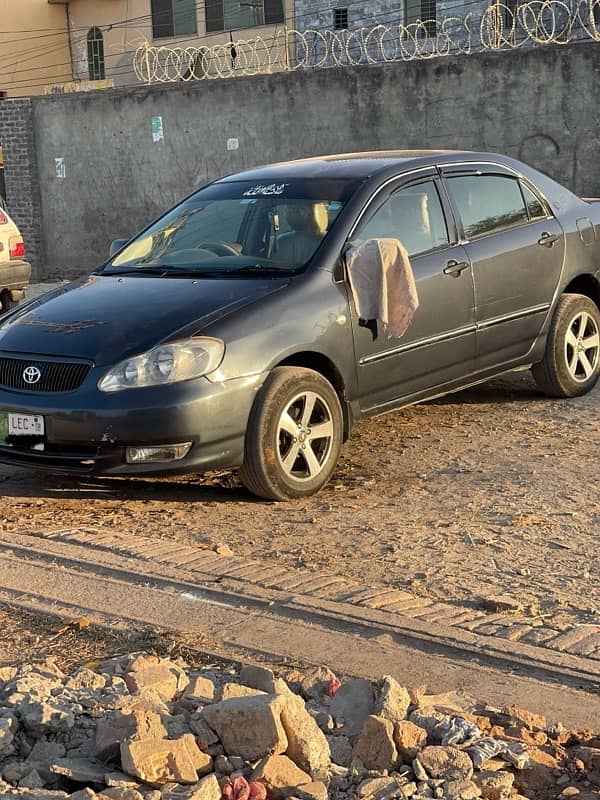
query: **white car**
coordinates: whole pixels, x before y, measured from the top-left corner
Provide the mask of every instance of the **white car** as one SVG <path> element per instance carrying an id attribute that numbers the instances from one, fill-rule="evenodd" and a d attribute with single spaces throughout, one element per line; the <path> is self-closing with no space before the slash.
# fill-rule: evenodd
<path id="1" fill-rule="evenodd" d="M 28 284 L 31 276 L 31 266 L 25 259 L 25 245 L 22 237 L 16 225 L 12 220 L 6 210 L 0 208 L 0 313 L 5 313 L 15 306 L 23 296 L 23 291 Z"/>

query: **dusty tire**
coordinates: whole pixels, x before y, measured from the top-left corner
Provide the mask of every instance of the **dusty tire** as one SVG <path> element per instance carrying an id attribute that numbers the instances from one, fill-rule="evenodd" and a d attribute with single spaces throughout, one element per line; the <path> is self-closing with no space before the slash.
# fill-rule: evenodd
<path id="1" fill-rule="evenodd" d="M 339 398 L 330 383 L 318 373 L 309 369 L 293 367 L 278 367 L 271 372 L 257 397 L 250 415 L 245 440 L 245 460 L 240 472 L 241 481 L 254 495 L 271 500 L 286 500 L 309 496 L 320 490 L 330 478 L 336 466 L 343 439 L 343 419 Z"/>
<path id="2" fill-rule="evenodd" d="M 5 314 L 7 313 L 17 306 L 19 301 L 12 299 L 9 292 L 5 291 L 0 294 L 0 313 Z"/>
<path id="3" fill-rule="evenodd" d="M 560 299 L 550 326 L 544 359 L 532 367 L 533 376 L 540 390 L 549 396 L 563 398 L 579 396 L 589 392 L 596 384 L 600 375 L 600 311 L 593 301 L 583 295 L 573 294 L 565 294 Z"/>

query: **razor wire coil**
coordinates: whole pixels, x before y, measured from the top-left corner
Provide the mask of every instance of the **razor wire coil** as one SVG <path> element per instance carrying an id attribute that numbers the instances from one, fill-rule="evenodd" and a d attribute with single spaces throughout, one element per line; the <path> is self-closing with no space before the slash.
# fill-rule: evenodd
<path id="1" fill-rule="evenodd" d="M 574 8 L 564 0 L 530 0 L 517 6 L 494 3 L 480 13 L 471 12 L 462 17 L 450 16 L 437 20 L 417 20 L 411 23 L 389 25 L 380 23 L 374 27 L 345 30 L 299 30 L 283 28 L 269 38 L 261 36 L 211 45 L 193 46 L 155 46 L 145 42 L 137 48 L 132 62 L 137 79 L 147 84 L 205 80 L 262 74 L 274 72 L 429 59 L 451 55 L 468 55 L 476 52 L 510 50 L 529 45 L 565 45 L 575 41 L 600 41 L 600 0 L 580 0 Z"/>

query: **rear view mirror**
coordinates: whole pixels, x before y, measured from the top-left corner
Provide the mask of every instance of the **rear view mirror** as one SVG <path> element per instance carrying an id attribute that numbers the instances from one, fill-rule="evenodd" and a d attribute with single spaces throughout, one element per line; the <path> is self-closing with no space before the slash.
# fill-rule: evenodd
<path id="1" fill-rule="evenodd" d="M 110 246 L 109 255 L 111 258 L 126 245 L 129 240 L 127 239 L 117 239 L 113 240 Z"/>

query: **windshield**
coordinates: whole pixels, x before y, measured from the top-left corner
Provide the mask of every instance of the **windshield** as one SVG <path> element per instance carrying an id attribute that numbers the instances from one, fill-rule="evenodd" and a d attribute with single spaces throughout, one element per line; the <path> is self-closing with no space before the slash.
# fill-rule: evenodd
<path id="1" fill-rule="evenodd" d="M 200 273 L 217 272 L 233 273 L 242 271 L 262 273 L 299 270 L 310 261 L 348 199 L 356 188 L 356 182 L 313 179 L 265 183 L 228 181 L 214 184 L 201 190 L 172 210 L 130 243 L 102 269 L 106 273 L 132 272 L 168 274 L 196 272 Z"/>

